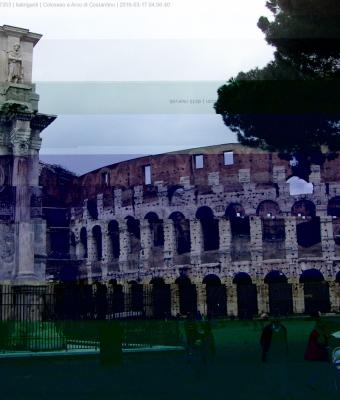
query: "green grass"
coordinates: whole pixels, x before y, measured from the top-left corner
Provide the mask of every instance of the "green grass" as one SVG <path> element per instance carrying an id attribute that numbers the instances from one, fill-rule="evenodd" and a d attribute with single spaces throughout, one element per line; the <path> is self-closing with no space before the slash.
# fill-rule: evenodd
<path id="1" fill-rule="evenodd" d="M 217 353 L 216 358 L 205 366 L 196 358 L 192 364 L 188 363 L 185 353 L 128 354 L 124 356 L 123 366 L 117 367 L 105 367 L 100 364 L 99 359 L 76 358 L 69 360 L 54 359 L 44 360 L 31 360 L 26 362 L 4 361 L 0 363 L 1 388 L 2 398 L 6 400 L 55 399 L 83 400 L 88 399 L 140 400 L 144 399 L 153 400 L 171 400 L 260 399 L 286 399 L 331 400 L 340 398 L 340 392 L 335 393 L 331 373 L 330 364 L 304 361 L 303 357 L 308 337 L 315 323 L 307 318 L 293 318 L 282 321 L 288 331 L 289 352 L 287 368 L 281 380 L 290 397 L 280 397 L 278 386 L 279 371 L 276 366 L 262 363 L 259 342 L 263 321 L 237 321 L 225 320 L 213 322 L 213 332 L 215 337 Z M 155 329 L 157 324 L 138 322 L 138 329 Z M 313 375 L 315 384 L 313 389 L 308 386 L 308 382 Z M 332 320 L 327 320 L 330 326 Z"/>

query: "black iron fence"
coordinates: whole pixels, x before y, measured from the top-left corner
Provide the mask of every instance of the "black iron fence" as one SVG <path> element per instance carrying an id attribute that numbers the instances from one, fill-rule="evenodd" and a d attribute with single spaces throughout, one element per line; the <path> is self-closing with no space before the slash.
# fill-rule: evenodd
<path id="1" fill-rule="evenodd" d="M 109 326 L 112 332 L 121 331 L 123 348 L 133 348 L 161 346 L 179 346 L 182 342 L 178 320 L 164 320 L 166 314 L 159 312 L 163 320 L 152 320 L 152 304 L 154 297 L 152 290 L 137 284 L 132 286 L 129 291 L 124 291 L 122 286 L 118 285 L 105 286 L 100 284 L 94 285 L 77 285 L 71 283 L 58 285 L 38 286 L 0 286 L 0 352 L 22 351 L 93 350 L 99 349 L 103 332 Z"/>

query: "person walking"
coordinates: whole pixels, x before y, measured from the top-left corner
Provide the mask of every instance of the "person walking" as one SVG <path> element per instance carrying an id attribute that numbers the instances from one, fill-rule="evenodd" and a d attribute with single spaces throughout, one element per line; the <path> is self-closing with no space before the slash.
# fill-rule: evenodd
<path id="1" fill-rule="evenodd" d="M 265 368 L 266 382 L 266 386 L 277 391 L 278 396 L 283 399 L 288 398 L 288 388 L 289 382 L 287 365 L 288 349 L 287 330 L 277 317 L 274 320 L 263 328 L 260 341 L 262 352 L 261 358 L 264 363 L 268 364 L 268 368 Z"/>

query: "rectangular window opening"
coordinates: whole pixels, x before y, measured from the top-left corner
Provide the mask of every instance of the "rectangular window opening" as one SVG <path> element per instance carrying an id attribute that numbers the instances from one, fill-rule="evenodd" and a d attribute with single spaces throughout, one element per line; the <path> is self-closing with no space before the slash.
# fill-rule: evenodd
<path id="1" fill-rule="evenodd" d="M 234 155 L 232 151 L 227 151 L 225 152 L 224 153 L 224 165 L 233 165 L 234 163 Z"/>
<path id="2" fill-rule="evenodd" d="M 144 179 L 145 185 L 150 185 L 151 183 L 151 167 L 150 165 L 146 165 L 145 167 L 144 165 Z"/>
<path id="3" fill-rule="evenodd" d="M 101 176 L 102 176 L 102 184 L 108 186 L 109 184 L 109 173 L 107 172 L 103 172 Z"/>
<path id="4" fill-rule="evenodd" d="M 195 164 L 195 168 L 198 169 L 202 169 L 204 166 L 204 159 L 203 155 L 196 155 L 194 156 Z"/>

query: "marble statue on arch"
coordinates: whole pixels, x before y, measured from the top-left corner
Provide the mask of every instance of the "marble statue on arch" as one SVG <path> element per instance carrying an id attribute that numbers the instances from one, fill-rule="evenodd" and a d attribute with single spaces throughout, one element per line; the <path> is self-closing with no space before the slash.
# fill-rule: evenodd
<path id="1" fill-rule="evenodd" d="M 23 83 L 24 72 L 23 67 L 22 56 L 20 48 L 21 47 L 19 43 L 14 43 L 12 50 L 8 51 L 0 51 L 0 82 Z"/>
<path id="2" fill-rule="evenodd" d="M 8 52 L 8 82 L 18 83 L 22 83 L 23 81 L 23 75 L 22 57 L 20 49 L 20 44 L 16 42 L 13 46 L 13 50 Z"/>

